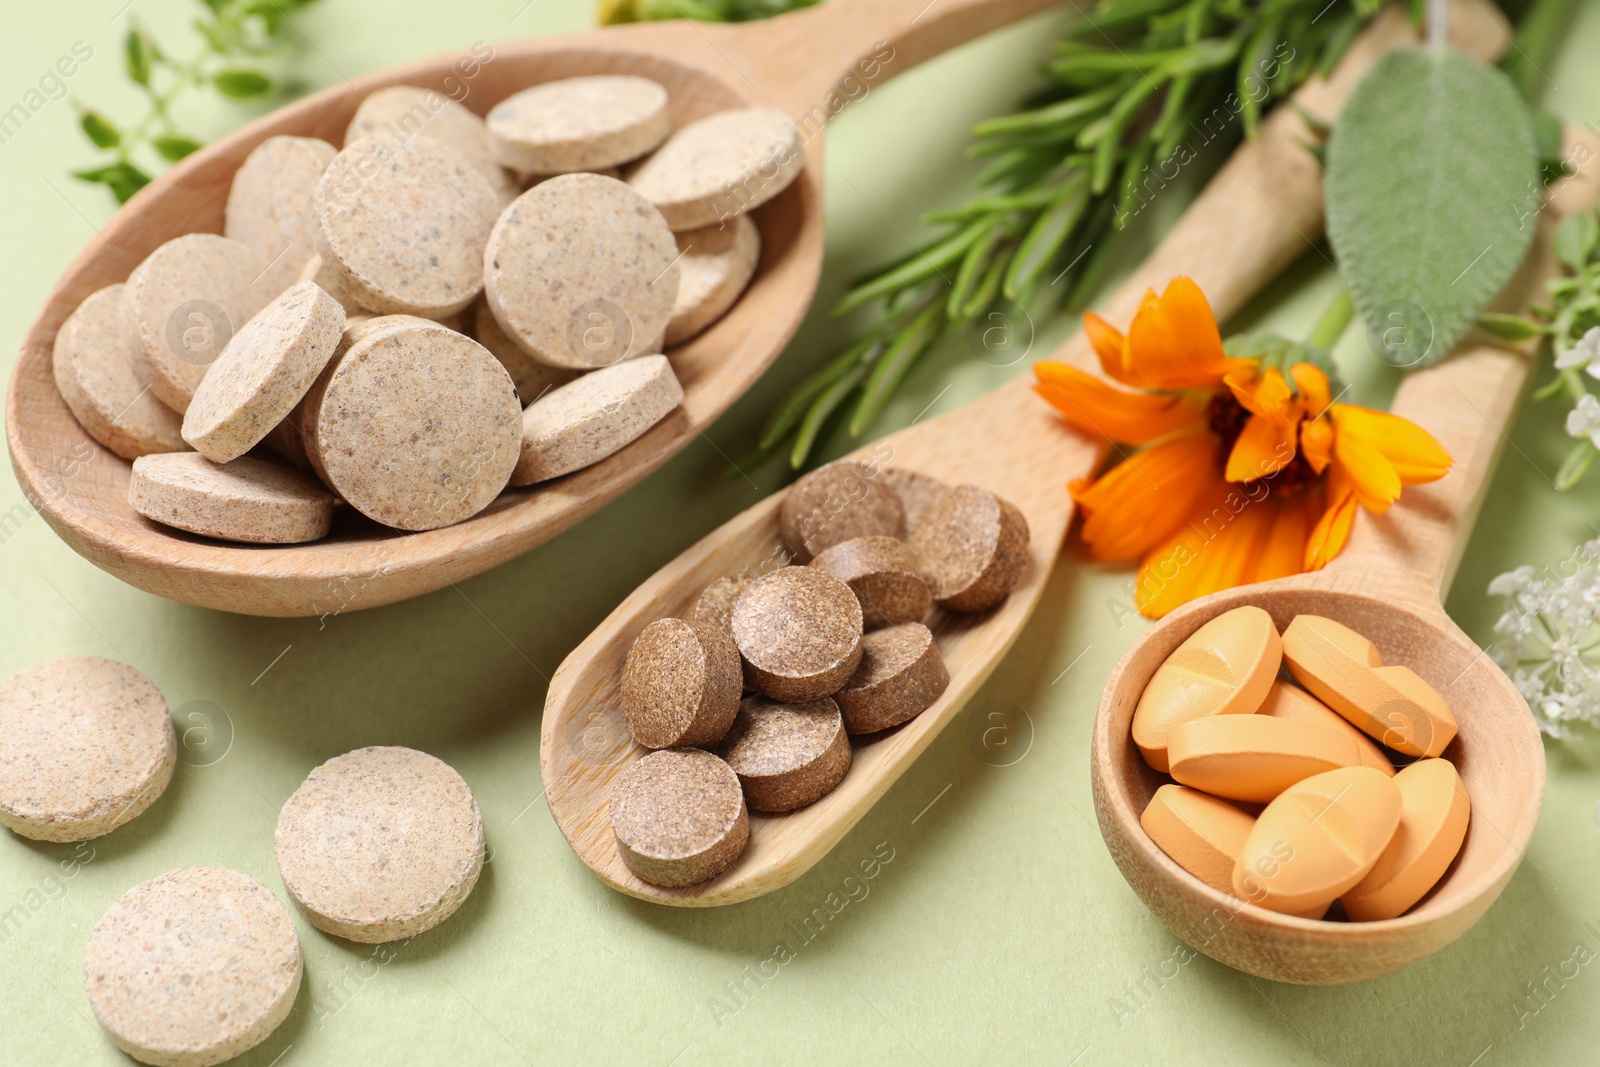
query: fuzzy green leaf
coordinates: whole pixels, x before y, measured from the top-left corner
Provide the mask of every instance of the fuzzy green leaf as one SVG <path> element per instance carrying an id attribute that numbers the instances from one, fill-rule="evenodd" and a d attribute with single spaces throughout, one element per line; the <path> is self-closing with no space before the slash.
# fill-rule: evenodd
<path id="1" fill-rule="evenodd" d="M 1600 241 L 1600 220 L 1593 211 L 1583 211 L 1565 218 L 1558 227 L 1554 241 L 1555 252 L 1560 262 L 1571 270 L 1576 271 L 1586 263 Z"/>
<path id="2" fill-rule="evenodd" d="M 178 162 L 201 147 L 200 143 L 190 138 L 179 135 L 165 135 L 155 139 L 154 146 L 160 155 L 169 162 Z"/>
<path id="3" fill-rule="evenodd" d="M 1545 331 L 1538 323 L 1520 316 L 1500 313 L 1486 312 L 1478 317 L 1478 326 L 1491 335 L 1499 339 L 1511 342 L 1519 342 L 1528 340 L 1538 336 Z"/>
<path id="4" fill-rule="evenodd" d="M 97 112 L 90 110 L 84 110 L 80 117 L 81 128 L 90 141 L 99 148 L 106 149 L 117 147 L 121 140 L 121 133 L 110 120 Z"/>
<path id="5" fill-rule="evenodd" d="M 1353 94 L 1328 144 L 1326 188 L 1328 233 L 1372 337 L 1392 334 L 1397 315 L 1409 325 L 1406 337 L 1413 346 L 1403 365 L 1426 365 L 1444 356 L 1518 267 L 1534 234 L 1538 172 L 1529 113 L 1505 75 L 1451 49 L 1413 48 L 1392 53 L 1377 63 Z"/>
<path id="6" fill-rule="evenodd" d="M 257 71 L 245 69 L 232 69 L 219 72 L 214 76 L 213 81 L 219 91 L 229 97 L 237 99 L 247 99 L 261 96 L 270 91 L 273 84 L 270 78 Z"/>

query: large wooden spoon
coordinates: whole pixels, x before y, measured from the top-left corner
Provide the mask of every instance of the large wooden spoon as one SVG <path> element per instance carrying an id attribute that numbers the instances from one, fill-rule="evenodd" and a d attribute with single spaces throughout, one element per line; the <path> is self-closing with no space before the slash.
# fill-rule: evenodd
<path id="1" fill-rule="evenodd" d="M 1020 583 L 1002 607 L 978 619 L 935 612 L 931 623 L 952 681 L 938 702 L 903 727 L 855 743 L 853 765 L 838 789 L 799 812 L 776 816 L 752 814 L 749 850 L 730 868 L 709 882 L 683 889 L 664 889 L 639 880 L 619 857 L 607 814 L 612 781 L 642 751 L 631 739 L 617 693 L 623 662 L 637 633 L 652 620 L 682 613 L 706 584 L 719 577 L 770 566 L 781 551 L 776 518 L 783 492 L 754 505 L 695 544 L 645 582 L 563 661 L 550 683 L 542 726 L 541 767 L 551 813 L 580 859 L 608 884 L 635 897 L 680 906 L 722 905 L 757 896 L 790 883 L 830 850 L 920 754 L 996 667 L 1037 605 L 1074 511 L 1064 483 L 1099 467 L 1106 444 L 1072 432 L 1033 394 L 1026 376 L 959 410 L 900 431 L 854 454 L 872 464 L 912 471 L 949 484 L 980 483 L 1021 508 L 1031 529 L 1030 559 Z M 1305 146 L 1311 134 L 1294 107 L 1278 107 L 1255 140 L 1238 150 L 1145 263 L 1107 304 L 1111 318 L 1125 322 L 1146 289 L 1186 273 L 1200 284 L 1220 317 L 1227 318 L 1304 251 L 1322 227 L 1321 171 Z M 1309 113 L 1330 121 L 1365 70 L 1382 52 L 1414 40 L 1402 14 L 1393 8 L 1363 33 L 1331 80 L 1305 85 L 1296 101 Z M 1471 0 L 1455 8 L 1457 39 L 1480 56 L 1493 56 L 1499 39 Z M 1094 359 L 1078 333 L 1052 357 L 1086 365 Z"/>

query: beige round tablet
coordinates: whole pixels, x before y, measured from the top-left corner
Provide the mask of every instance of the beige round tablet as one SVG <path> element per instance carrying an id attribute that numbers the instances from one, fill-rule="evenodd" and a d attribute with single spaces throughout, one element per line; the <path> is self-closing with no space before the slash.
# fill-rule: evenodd
<path id="1" fill-rule="evenodd" d="M 635 741 L 647 748 L 712 745 L 723 738 L 738 711 L 743 675 L 738 651 L 728 632 L 668 617 L 648 624 L 634 641 L 625 662 L 621 684 L 622 704 Z"/>
<path id="2" fill-rule="evenodd" d="M 907 622 L 865 634 L 862 659 L 855 673 L 834 696 L 843 714 L 846 727 L 851 734 L 874 733 L 910 720 L 932 705 L 947 688 L 950 678 L 931 632 L 920 622 Z"/>
<path id="3" fill-rule="evenodd" d="M 134 1059 L 161 1067 L 206 1067 L 235 1057 L 265 1040 L 289 1015 L 303 978 L 302 956 L 292 917 L 282 902 L 260 881 L 236 871 L 210 867 L 183 867 L 133 886 L 109 907 L 91 932 L 84 962 L 85 992 L 96 1018 L 111 1042 Z"/>
<path id="4" fill-rule="evenodd" d="M 489 136 L 483 120 L 460 103 L 434 90 L 410 86 L 389 86 L 370 93 L 358 107 L 345 135 L 346 146 L 365 136 L 384 132 L 403 141 L 422 134 L 457 151 L 475 167 L 493 189 L 501 205 L 508 204 L 518 193 L 514 177 L 492 161 Z"/>
<path id="5" fill-rule="evenodd" d="M 792 182 L 803 167 L 804 157 L 799 132 L 787 114 L 775 107 L 727 110 L 693 122 L 676 131 L 655 153 L 634 168 L 627 181 L 658 208 L 674 231 L 690 230 L 731 219 L 773 198 Z"/>
<path id="6" fill-rule="evenodd" d="M 160 245 L 132 274 L 129 281 L 129 308 L 138 343 L 135 348 L 136 372 L 146 379 L 157 398 L 182 414 L 211 363 L 219 356 L 233 336 L 275 293 L 268 292 L 264 276 L 267 261 L 248 245 L 214 234 L 192 233 Z"/>
<path id="7" fill-rule="evenodd" d="M 857 462 L 840 460 L 812 471 L 791 485 L 779 509 L 780 537 L 801 564 L 833 545 L 862 536 L 904 537 L 906 516 L 898 496 L 877 471 Z"/>
<path id="8" fill-rule="evenodd" d="M 628 765 L 617 777 L 609 803 L 609 814 L 621 858 L 642 880 L 666 887 L 682 887 L 702 882 L 722 872 L 743 852 L 749 837 L 749 816 L 738 777 L 722 758 L 701 749 L 685 748 L 655 751 Z"/>
<path id="9" fill-rule="evenodd" d="M 521 172 L 549 174 L 599 170 L 637 159 L 662 143 L 671 131 L 667 92 L 661 85 L 646 78 L 623 75 L 603 75 L 562 79 L 526 89 L 492 107 L 486 119 L 492 156 L 498 164 Z"/>
<path id="10" fill-rule="evenodd" d="M 295 470 L 264 460 L 244 456 L 225 464 L 216 464 L 196 452 L 142 456 L 135 460 L 129 485 L 129 505 L 150 520 L 190 532 L 227 541 L 268 544 L 291 544 L 317 540 L 328 534 L 333 510 L 333 496 Z"/>
<path id="11" fill-rule="evenodd" d="M 342 272 L 327 263 L 320 253 L 314 253 L 306 262 L 296 279 L 297 282 L 313 282 L 342 306 L 348 316 L 372 314 L 360 304 Z"/>
<path id="12" fill-rule="evenodd" d="M 128 460 L 144 454 L 188 449 L 179 432 L 179 416 L 157 399 L 135 371 L 134 338 L 129 318 L 126 286 L 118 284 L 99 290 L 87 297 L 57 331 L 51 364 L 57 388 L 77 422 L 95 441 Z"/>
<path id="13" fill-rule="evenodd" d="M 946 483 L 919 472 L 902 468 L 885 467 L 880 469 L 880 477 L 899 495 L 905 515 L 905 526 L 907 539 L 920 523 L 922 516 L 930 505 L 950 487 Z"/>
<path id="14" fill-rule="evenodd" d="M 652 355 L 626 361 L 582 376 L 546 394 L 522 412 L 521 452 L 510 484 L 523 485 L 546 480 L 598 463 L 644 434 L 682 402 L 683 392 L 665 355 Z"/>
<path id="15" fill-rule="evenodd" d="M 1020 510 L 981 486 L 963 485 L 948 490 L 929 506 L 911 540 L 918 568 L 929 585 L 935 601 L 949 610 L 965 613 L 983 612 L 1003 602 L 1019 579 L 1027 563 L 1028 525 Z"/>
<path id="16" fill-rule="evenodd" d="M 579 372 L 549 365 L 530 356 L 511 340 L 500 327 L 488 305 L 486 298 L 480 297 L 470 311 L 472 319 L 468 333 L 498 359 L 510 375 L 524 407 L 538 400 L 551 390 L 566 384 L 578 376 Z"/>
<path id="17" fill-rule="evenodd" d="M 685 620 L 699 625 L 710 626 L 727 632 L 731 636 L 731 621 L 734 604 L 753 578 L 747 573 L 742 572 L 736 575 L 718 578 L 706 586 L 684 614 Z"/>
<path id="18" fill-rule="evenodd" d="M 137 816 L 159 797 L 171 779 L 176 757 L 176 741 L 166 702 L 158 689 L 132 667 L 97 657 L 78 656 L 41 662 L 0 683 L 0 824 L 27 838 L 58 842 L 83 840 L 103 835 Z"/>
<path id="19" fill-rule="evenodd" d="M 293 285 L 309 258 L 315 254 L 314 223 L 311 210 L 311 196 L 317 182 L 338 151 L 332 145 L 319 139 L 276 135 L 265 140 L 253 150 L 235 174 L 225 209 L 224 235 L 255 249 L 265 265 L 261 285 L 269 297 Z"/>
<path id="20" fill-rule="evenodd" d="M 931 606 L 931 595 L 926 584 L 917 572 L 911 551 L 903 541 L 891 537 L 866 536 L 833 545 L 815 557 L 809 565 L 824 569 L 849 585 L 861 604 L 865 625 L 868 629 L 922 620 Z"/>
<path id="21" fill-rule="evenodd" d="M 356 942 L 375 943 L 405 939 L 437 926 L 457 910 L 476 884 L 484 862 L 485 838 L 478 805 L 468 785 L 454 769 L 431 755 L 404 747 L 366 747 L 332 758 L 315 769 L 287 800 L 280 813 L 274 837 L 278 866 L 287 890 L 316 928 Z"/>
<path id="22" fill-rule="evenodd" d="M 468 307 L 482 289 L 483 251 L 501 203 L 489 184 L 462 154 L 432 138 L 417 136 L 405 141 L 389 133 L 378 133 L 349 143 L 335 158 L 317 183 L 312 202 L 317 224 L 317 250 L 328 264 L 339 270 L 358 303 L 375 311 L 442 318 Z"/>
<path id="23" fill-rule="evenodd" d="M 806 703 L 832 694 L 851 677 L 862 655 L 863 616 L 859 603 L 848 586 L 823 570 L 794 566 L 778 569 L 751 582 L 736 602 L 731 621 L 733 637 L 747 667 L 746 678 L 754 688 L 773 699 L 791 703 Z"/>
<path id="24" fill-rule="evenodd" d="M 681 253 L 679 290 L 665 336 L 665 343 L 671 345 L 683 342 L 704 330 L 728 311 L 741 295 L 754 273 L 759 258 L 760 241 L 758 228 L 746 215 L 727 222 L 677 234 L 676 239 Z"/>
<path id="25" fill-rule="evenodd" d="M 833 790 L 844 777 L 851 764 L 851 746 L 838 705 L 827 697 L 802 704 L 779 703 L 761 695 L 745 699 L 718 752 L 739 777 L 749 807 L 755 811 L 788 812 L 812 803 Z"/>
<path id="26" fill-rule="evenodd" d="M 506 335 L 533 356 L 552 365 L 582 370 L 604 367 L 643 353 L 663 333 L 670 319 L 679 284 L 678 249 L 671 232 L 656 210 L 623 182 L 596 174 L 567 174 L 541 183 L 518 198 L 496 222 L 481 264 L 488 302 Z"/>
<path id="27" fill-rule="evenodd" d="M 199 385 L 183 420 L 183 438 L 209 459 L 223 464 L 248 452 L 294 409 L 333 354 L 345 328 L 346 315 L 340 304 L 311 281 L 294 284 L 248 322 L 229 343 Z"/>
<path id="28" fill-rule="evenodd" d="M 522 411 L 508 373 L 480 344 L 441 325 L 408 317 L 380 317 L 347 331 L 345 347 L 309 391 L 299 417 L 310 460 L 322 480 L 356 509 L 379 523 L 405 530 L 430 530 L 467 519 L 487 506 L 504 487 L 518 460 Z"/>

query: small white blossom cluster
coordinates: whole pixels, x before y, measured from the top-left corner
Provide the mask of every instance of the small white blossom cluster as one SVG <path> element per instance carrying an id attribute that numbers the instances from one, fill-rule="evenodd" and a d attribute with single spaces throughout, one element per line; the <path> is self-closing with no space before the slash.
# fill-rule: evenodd
<path id="1" fill-rule="evenodd" d="M 1557 356 L 1554 366 L 1560 370 L 1580 368 L 1591 377 L 1600 379 L 1600 327 L 1593 327 L 1571 348 Z M 1587 392 L 1578 399 L 1566 422 L 1566 431 L 1570 437 L 1580 439 L 1587 439 L 1600 449 L 1600 399 Z"/>
<path id="2" fill-rule="evenodd" d="M 1496 638 L 1490 650 L 1495 662 L 1507 673 L 1527 701 L 1541 730 L 1554 738 L 1571 738 L 1573 725 L 1600 727 L 1600 539 L 1588 541 L 1560 564 L 1537 577 L 1533 568 L 1525 565 L 1492 580 L 1488 592 L 1506 597 L 1506 609 L 1495 626 Z"/>

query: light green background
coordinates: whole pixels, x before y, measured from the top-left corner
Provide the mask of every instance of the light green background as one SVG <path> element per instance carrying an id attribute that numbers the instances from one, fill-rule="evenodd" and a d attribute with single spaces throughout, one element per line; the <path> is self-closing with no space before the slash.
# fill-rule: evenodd
<path id="1" fill-rule="evenodd" d="M 1101 682 L 1143 624 L 1123 617 L 1128 571 L 1090 565 L 1069 549 L 1019 644 L 976 700 L 833 853 L 796 884 L 753 902 L 712 911 L 673 910 L 633 901 L 605 888 L 572 856 L 539 797 L 538 730 L 547 675 L 626 592 L 695 539 L 778 484 L 776 472 L 726 480 L 723 454 L 742 454 L 773 401 L 849 334 L 816 312 L 761 386 L 683 454 L 623 499 L 538 551 L 468 583 L 398 606 L 326 620 L 266 620 L 225 615 L 159 599 L 113 580 L 70 552 L 36 515 L 4 529 L 0 556 L 0 676 L 47 657 L 90 653 L 126 660 L 150 676 L 182 716 L 213 703 L 232 725 L 231 749 L 211 766 L 181 765 L 167 794 L 137 821 L 77 853 L 94 858 L 61 874 L 75 849 L 0 837 L 0 1058 L 5 1064 L 108 1063 L 122 1059 L 95 1029 L 81 985 L 81 956 L 92 924 L 121 891 L 179 864 L 218 864 L 247 871 L 281 892 L 271 848 L 277 808 L 316 763 L 361 744 L 411 744 L 458 767 L 477 793 L 494 854 L 477 889 L 454 919 L 407 944 L 379 951 L 328 938 L 298 919 L 307 977 L 291 1019 L 242 1063 L 921 1062 L 1547 1064 L 1593 1062 L 1600 1028 L 1600 960 L 1535 1001 L 1529 991 L 1584 946 L 1600 954 L 1600 744 L 1550 745 L 1546 809 L 1525 863 L 1490 914 L 1453 947 L 1397 976 L 1351 988 L 1310 990 L 1256 980 L 1203 959 L 1168 967 L 1179 942 L 1128 891 L 1094 829 L 1086 753 Z M 921 211 L 951 204 L 968 186 L 964 128 L 1020 98 L 1061 17 L 1047 16 L 954 53 L 871 93 L 828 132 L 826 306 L 855 272 L 906 252 Z M 105 193 L 64 177 L 91 159 L 65 101 L 49 104 L 0 150 L 0 342 L 10 357 L 54 278 L 113 210 Z M 296 20 L 313 42 L 293 68 L 315 87 L 443 49 L 586 27 L 590 6 L 580 0 L 452 0 L 447 4 L 328 0 Z M 1593 531 L 1600 480 L 1559 499 L 1548 482 L 1565 448 L 1556 407 L 1539 406 L 1520 420 L 1448 607 L 1476 639 L 1487 639 L 1496 610 L 1483 587 L 1501 569 L 1552 561 Z M 77 40 L 95 49 L 70 91 L 126 121 L 136 108 L 120 72 L 120 33 L 137 16 L 165 40 L 182 40 L 193 0 L 79 1 L 8 6 L 0 41 L 0 109 L 11 106 Z M 926 359 L 879 429 L 964 403 L 1028 366 L 987 367 L 957 338 Z M 1600 119 L 1600 5 L 1590 4 L 1548 74 L 1550 102 L 1572 120 Z M 1332 291 L 1330 272 L 1311 255 L 1245 318 L 1303 331 Z M 1366 402 L 1382 404 L 1392 388 L 1353 333 L 1339 351 Z M 1010 766 L 968 739 L 973 712 L 1009 714 Z M 229 104 L 184 113 L 193 132 L 211 138 L 247 116 Z M 815 908 L 855 895 L 808 943 L 796 931 Z M 1060 317 L 1039 324 L 1038 356 L 1071 325 Z M 869 882 L 845 882 L 873 854 L 893 856 Z M 1149 213 L 1158 229 L 1183 206 L 1172 194 Z M 780 941 L 795 957 L 759 977 Z M 0 515 L 23 499 L 4 477 Z"/>

